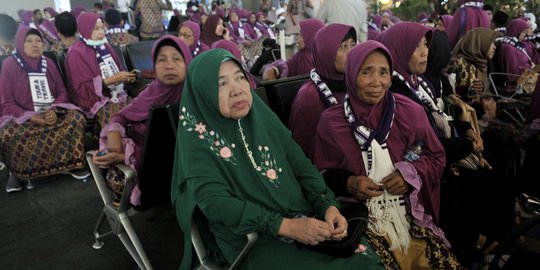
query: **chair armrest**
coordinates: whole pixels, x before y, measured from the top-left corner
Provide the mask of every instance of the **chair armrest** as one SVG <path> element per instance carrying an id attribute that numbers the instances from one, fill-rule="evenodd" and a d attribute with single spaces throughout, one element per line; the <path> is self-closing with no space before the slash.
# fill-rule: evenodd
<path id="1" fill-rule="evenodd" d="M 229 269 L 232 270 L 237 268 L 251 250 L 253 247 L 258 238 L 258 233 L 256 232 L 252 232 L 246 235 L 247 239 L 247 243 L 246 244 L 238 256 L 230 267 Z"/>
<path id="2" fill-rule="evenodd" d="M 101 168 L 94 164 L 92 160 L 92 156 L 97 150 L 87 151 L 86 156 L 87 162 L 99 192 L 105 205 L 112 207 L 113 197 L 113 193 L 107 186 L 105 177 L 102 173 Z M 115 164 L 114 166 L 116 167 L 124 174 L 126 182 L 125 181 L 124 191 L 120 203 L 119 212 L 127 209 L 129 205 L 129 200 L 136 176 L 136 172 L 129 167 L 123 164 Z"/>
<path id="3" fill-rule="evenodd" d="M 193 246 L 195 250 L 200 263 L 203 268 L 212 270 L 219 269 L 224 269 L 208 257 L 208 253 L 198 229 L 196 224 L 194 220 L 192 220 L 191 227 L 191 238 Z M 238 256 L 229 268 L 231 270 L 237 268 L 247 255 L 250 251 L 258 238 L 258 233 L 252 232 L 246 235 L 247 239 L 247 243 L 246 244 Z"/>

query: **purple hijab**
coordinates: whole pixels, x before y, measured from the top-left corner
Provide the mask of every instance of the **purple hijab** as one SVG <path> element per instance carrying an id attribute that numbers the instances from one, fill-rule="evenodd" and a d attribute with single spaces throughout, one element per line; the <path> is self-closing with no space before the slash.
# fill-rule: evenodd
<path id="1" fill-rule="evenodd" d="M 22 23 L 27 26 L 29 26 L 32 22 L 33 24 L 33 12 L 28 10 L 23 12 Z"/>
<path id="2" fill-rule="evenodd" d="M 120 117 L 132 122 L 138 122 L 145 121 L 148 117 L 149 109 L 154 105 L 162 105 L 179 102 L 181 98 L 183 87 L 183 82 L 177 85 L 171 86 L 163 84 L 157 79 L 156 79 L 132 101 L 132 102 L 116 115 L 112 118 L 111 122 L 117 122 L 114 120 Z M 170 35 L 165 35 L 155 42 L 152 49 L 152 56 L 154 67 L 159 47 L 160 49 L 164 41 L 172 41 L 179 49 L 184 59 L 187 75 L 187 68 L 192 59 L 191 52 L 187 45 L 177 37 Z"/>
<path id="3" fill-rule="evenodd" d="M 399 94 L 392 94 L 387 88 L 385 96 L 378 104 L 366 104 L 357 96 L 356 78 L 365 59 L 375 50 L 382 52 L 388 60 L 391 68 L 393 67 L 391 54 L 383 45 L 375 41 L 366 41 L 354 47 L 347 58 L 346 79 L 347 91 L 352 109 L 359 124 L 374 129 L 379 127 L 388 103 L 393 96 L 395 100 L 394 120 L 386 140 L 390 157 L 395 166 L 411 186 L 411 192 L 407 194 L 415 224 L 431 228 L 438 236 L 443 236 L 442 231 L 433 224 L 433 218 L 438 221 L 440 198 L 440 180 L 445 164 L 445 154 L 440 142 L 431 128 L 423 109 L 413 101 Z M 331 107 L 322 113 L 313 144 L 313 162 L 319 170 L 332 169 L 340 169 L 349 171 L 356 175 L 367 175 L 362 159 L 362 152 L 345 117 L 343 105 Z M 412 163 L 404 161 L 403 155 L 418 139 L 425 142 L 421 158 Z"/>
<path id="4" fill-rule="evenodd" d="M 34 105 L 27 73 L 19 64 L 14 57 L 8 57 L 2 63 L 2 67 L 0 77 L 0 114 L 0 127 L 10 120 L 15 119 L 17 124 L 23 123 L 38 113 L 34 111 Z M 76 107 L 69 103 L 68 98 L 63 81 L 54 63 L 49 58 L 45 57 L 47 64 L 47 70 L 46 75 L 51 93 L 55 98 L 53 106 L 69 109 L 75 109 Z M 24 53 L 24 42 L 27 35 L 32 34 L 38 35 L 42 39 L 41 33 L 35 29 L 23 26 L 19 28 L 15 38 L 16 48 L 18 53 L 31 70 L 37 69 L 42 58 L 31 58 Z"/>
<path id="5" fill-rule="evenodd" d="M 56 16 L 58 13 L 51 7 L 47 7 L 43 10 L 47 11 L 50 14 L 51 18 L 57 17 Z"/>
<path id="6" fill-rule="evenodd" d="M 325 25 L 321 20 L 317 19 L 307 19 L 300 22 L 300 32 L 304 40 L 305 46 L 304 50 L 300 50 L 287 60 L 288 70 L 288 76 L 294 76 L 302 74 L 306 74 L 310 72 L 314 65 L 312 54 L 314 43 L 314 39 L 316 34 L 318 30 L 322 29 Z"/>
<path id="7" fill-rule="evenodd" d="M 339 24 L 331 24 L 319 30 L 316 34 L 313 43 L 313 48 L 312 55 L 315 69 L 319 75 L 326 79 L 335 80 L 344 80 L 344 74 L 337 71 L 335 67 L 335 62 L 338 50 L 344 37 L 345 37 L 347 33 L 351 33 L 354 41 L 357 41 L 357 34 L 353 26 L 343 24 Z"/>
<path id="8" fill-rule="evenodd" d="M 481 7 L 463 6 L 455 11 L 451 24 L 447 25 L 445 23 L 445 31 L 447 32 L 450 44 L 452 49 L 458 41 L 471 29 L 481 27 L 486 28 L 490 28 L 490 23 L 489 18 L 486 12 Z M 470 2 L 483 2 L 483 0 L 465 0 L 463 4 Z"/>
<path id="9" fill-rule="evenodd" d="M 231 41 L 223 39 L 215 42 L 211 45 L 211 49 L 214 49 L 219 48 L 224 49 L 232 53 L 237 60 L 244 66 L 245 66 L 244 62 L 242 58 L 241 52 L 237 44 Z M 248 79 L 252 88 L 256 88 L 256 84 L 255 80 L 251 74 L 248 74 Z"/>
<path id="10" fill-rule="evenodd" d="M 82 41 L 76 41 L 69 49 L 66 58 L 66 67 L 71 99 L 75 104 L 83 109 L 88 117 L 93 117 L 97 112 L 108 100 L 102 93 L 102 88 L 103 82 L 101 76 L 101 71 L 96 56 L 96 52 L 94 48 L 87 45 Z M 83 13 L 77 19 L 78 30 L 82 37 L 86 39 L 91 39 L 91 35 L 96 24 L 100 17 L 94 13 Z M 106 48 L 114 60 L 120 71 L 123 71 L 123 68 L 115 50 L 107 43 L 104 44 Z"/>
<path id="11" fill-rule="evenodd" d="M 85 7 L 81 5 L 77 5 L 72 12 L 73 16 L 76 18 L 84 12 L 86 11 Z"/>
<path id="12" fill-rule="evenodd" d="M 194 42 L 190 47 L 192 54 L 197 47 L 197 43 L 200 42 L 200 48 L 198 54 L 199 54 L 205 51 L 209 50 L 209 46 L 203 42 L 201 40 L 201 34 L 200 25 L 193 21 L 189 21 L 189 20 L 182 23 L 181 26 L 185 26 L 189 28 L 193 32 L 194 38 Z"/>
<path id="13" fill-rule="evenodd" d="M 411 79 L 411 74 L 409 70 L 408 63 L 422 37 L 426 37 L 429 45 L 431 38 L 432 30 L 420 24 L 409 22 L 403 22 L 394 25 L 384 32 L 384 36 L 381 38 L 381 42 L 386 46 L 394 61 L 393 66 L 394 70 L 401 74 L 411 85 L 416 85 L 417 83 Z"/>
<path id="14" fill-rule="evenodd" d="M 316 131 L 317 125 L 321 114 L 327 107 L 321 98 L 317 87 L 312 80 L 308 80 L 300 89 L 295 97 L 292 105 L 289 120 L 289 127 L 295 140 L 309 157 L 311 150 L 313 135 Z M 328 79 L 336 81 L 344 81 L 345 77 L 343 73 L 338 72 L 335 67 L 335 61 L 337 52 L 344 37 L 350 32 L 354 41 L 357 38 L 355 29 L 351 26 L 342 24 L 330 24 L 317 32 L 314 41 L 314 49 L 313 54 L 314 64 L 316 71 L 324 80 Z M 336 98 L 340 104 L 345 94 L 344 89 L 333 89 L 329 86 Z"/>
<path id="15" fill-rule="evenodd" d="M 445 28 L 445 33 L 446 31 L 446 29 L 451 25 L 453 20 L 453 16 L 452 15 L 444 14 L 446 15 L 441 15 L 441 17 L 440 17 L 443 23 Z"/>
<path id="16" fill-rule="evenodd" d="M 368 40 L 374 40 L 381 31 L 382 25 L 382 16 L 378 15 L 375 15 L 370 18 L 372 18 L 372 22 L 376 28 L 370 25 L 368 25 Z"/>
<path id="17" fill-rule="evenodd" d="M 51 21 L 47 20 L 43 20 L 39 26 L 38 27 L 42 32 L 46 32 L 48 37 L 55 41 L 59 41 L 60 39 L 60 37 L 58 35 L 57 30 L 53 23 Z"/>
<path id="18" fill-rule="evenodd" d="M 517 18 L 510 21 L 506 28 L 506 35 L 510 37 L 514 37 L 519 38 L 519 35 L 524 31 L 529 28 L 529 25 L 527 21 L 521 18 Z"/>

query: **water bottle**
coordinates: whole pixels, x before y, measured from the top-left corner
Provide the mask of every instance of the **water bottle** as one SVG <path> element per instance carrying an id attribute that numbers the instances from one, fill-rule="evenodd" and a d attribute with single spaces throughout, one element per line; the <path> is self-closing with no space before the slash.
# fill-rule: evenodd
<path id="1" fill-rule="evenodd" d="M 422 153 L 422 147 L 425 145 L 423 141 L 419 140 L 418 139 L 415 143 L 415 144 L 408 148 L 403 157 L 406 160 L 409 162 L 413 162 L 419 159 Z"/>

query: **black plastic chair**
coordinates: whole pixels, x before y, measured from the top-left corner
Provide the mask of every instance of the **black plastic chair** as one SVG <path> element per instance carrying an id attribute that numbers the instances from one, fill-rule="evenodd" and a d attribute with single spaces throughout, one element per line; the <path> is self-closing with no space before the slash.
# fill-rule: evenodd
<path id="1" fill-rule="evenodd" d="M 259 87 L 255 89 L 254 88 L 254 92 L 264 101 L 267 106 L 269 106 L 268 95 L 267 97 L 266 89 L 263 87 Z"/>
<path id="2" fill-rule="evenodd" d="M 155 41 L 151 40 L 149 41 L 145 41 L 125 46 L 128 62 L 129 60 L 128 66 L 132 69 L 137 69 L 141 71 L 149 70 L 153 70 L 153 65 L 151 55 L 151 50 L 153 45 Z"/>
<path id="3" fill-rule="evenodd" d="M 273 109 L 285 126 L 288 126 L 288 123 L 292 105 L 294 99 L 299 90 L 306 80 L 296 80 L 298 81 L 293 81 L 285 83 L 278 84 L 274 86 L 274 92 L 276 99 L 275 105 Z"/>
<path id="4" fill-rule="evenodd" d="M 103 210 L 94 229 L 95 242 L 93 248 L 98 250 L 104 245 L 102 238 L 110 234 L 117 235 L 140 269 L 145 270 L 153 269 L 141 243 L 131 222 L 130 217 L 145 211 L 154 209 L 160 206 L 170 204 L 170 194 L 176 137 L 176 131 L 178 123 L 178 114 L 179 104 L 152 107 L 148 118 L 141 162 L 141 174 L 137 177 L 137 172 L 123 164 L 115 165 L 124 175 L 126 181 L 119 207 L 113 205 L 114 194 L 107 186 L 105 177 L 99 167 L 92 162 L 92 156 L 95 151 L 88 151 L 86 158 L 104 204 Z M 137 178 L 141 194 L 141 204 L 136 209 L 129 204 L 132 189 Z M 105 233 L 99 233 L 106 219 L 112 229 Z"/>
<path id="5" fill-rule="evenodd" d="M 116 46 L 112 46 L 120 60 L 121 63 L 120 63 L 124 70 L 128 71 L 132 69 L 132 68 L 127 65 L 126 57 L 127 57 L 126 49 L 126 45 L 122 44 L 123 45 Z"/>

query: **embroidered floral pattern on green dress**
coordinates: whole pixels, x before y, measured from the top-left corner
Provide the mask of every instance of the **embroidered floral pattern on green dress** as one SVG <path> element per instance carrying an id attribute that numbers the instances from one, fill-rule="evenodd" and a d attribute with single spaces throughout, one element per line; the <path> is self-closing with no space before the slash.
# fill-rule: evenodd
<path id="1" fill-rule="evenodd" d="M 233 150 L 236 146 L 234 143 L 232 144 L 228 142 L 225 138 L 219 136 L 219 134 L 212 130 L 208 131 L 207 132 L 206 125 L 201 122 L 198 122 L 196 118 L 185 109 L 185 107 L 182 107 L 182 113 L 179 117 L 180 121 L 182 121 L 182 126 L 186 127 L 188 131 L 192 131 L 198 133 L 199 139 L 205 140 L 210 144 L 209 148 L 219 157 L 226 161 L 230 162 L 234 165 L 237 165 L 237 161 L 233 154 Z"/>

